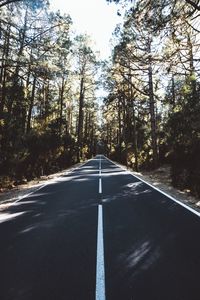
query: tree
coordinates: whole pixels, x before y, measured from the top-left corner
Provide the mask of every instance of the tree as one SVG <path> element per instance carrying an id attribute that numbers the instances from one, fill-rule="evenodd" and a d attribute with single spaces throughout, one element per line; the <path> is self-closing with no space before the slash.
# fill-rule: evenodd
<path id="1" fill-rule="evenodd" d="M 138 157 L 140 167 L 148 167 L 152 155 L 154 162 L 158 159 L 160 163 L 166 162 L 171 164 L 173 184 L 182 189 L 186 188 L 192 191 L 196 196 L 200 195 L 197 183 L 200 179 L 198 154 L 199 150 L 199 124 L 198 120 L 199 108 L 199 31 L 197 25 L 199 5 L 199 1 L 173 1 L 169 0 L 163 1 L 140 1 L 114 1 L 128 4 L 123 26 L 116 29 L 116 35 L 118 42 L 114 50 L 113 69 L 110 93 L 106 101 L 107 109 L 111 110 L 120 121 L 118 126 L 117 122 L 111 126 L 115 126 L 122 137 L 130 118 L 135 127 L 131 129 L 137 141 L 137 150 L 133 155 Z M 133 117 L 129 118 L 128 107 L 132 99 L 133 104 Z M 112 150 L 114 147 L 117 154 L 117 145 L 112 136 Z M 142 119 L 143 132 L 138 125 Z M 149 148 L 149 138 L 151 134 L 151 148 Z M 123 106 L 124 99 L 129 101 Z M 124 137 L 123 142 L 128 145 L 127 141 Z M 116 134 L 112 127 L 112 135 Z M 118 102 L 118 107 L 112 104 Z M 107 118 L 107 124 L 112 122 Z M 157 152 L 158 158 L 154 157 Z M 125 118 L 120 117 L 124 114 Z M 131 128 L 130 123 L 127 127 Z M 149 108 L 147 105 L 149 100 Z"/>
<path id="2" fill-rule="evenodd" d="M 34 8 L 38 8 L 43 6 L 44 5 L 44 1 L 40 0 L 0 0 L 0 8 L 8 5 L 14 3 L 23 2 L 31 5 L 33 9 Z"/>
<path id="3" fill-rule="evenodd" d="M 95 93 L 96 79 L 94 75 L 96 62 L 93 52 L 86 42 L 79 43 L 71 34 L 70 29 L 72 21 L 70 17 L 59 12 L 51 12 L 46 1 L 22 1 L 18 4 L 11 3 L 1 8 L 2 15 L 0 27 L 0 90 L 0 182 L 5 181 L 7 177 L 14 181 L 25 178 L 29 179 L 58 170 L 77 161 L 77 140 L 81 146 L 79 159 L 83 159 L 95 153 L 98 126 L 97 117 L 97 105 L 95 101 Z M 82 115 L 77 113 L 80 108 L 81 98 L 77 97 L 77 89 L 83 98 Z M 81 79 L 83 77 L 83 87 L 80 93 Z M 79 136 L 77 130 L 79 121 Z"/>
<path id="4" fill-rule="evenodd" d="M 77 57 L 77 68 L 76 73 L 79 79 L 79 94 L 78 98 L 79 106 L 78 116 L 77 133 L 77 148 L 78 146 L 77 155 L 77 160 L 79 161 L 83 154 L 83 140 L 84 118 L 84 113 L 86 113 L 86 102 L 91 96 L 93 100 L 94 98 L 95 80 L 95 76 L 97 67 L 97 63 L 95 55 L 89 45 L 89 40 L 87 36 L 81 36 L 76 37 L 76 50 L 75 50 Z"/>

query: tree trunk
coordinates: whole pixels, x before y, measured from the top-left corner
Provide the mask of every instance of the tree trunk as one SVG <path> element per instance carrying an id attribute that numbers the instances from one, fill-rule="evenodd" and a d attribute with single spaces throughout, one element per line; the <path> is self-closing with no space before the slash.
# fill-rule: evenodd
<path id="1" fill-rule="evenodd" d="M 175 92 L 175 86 L 174 75 L 172 75 L 172 103 L 171 103 L 173 108 L 175 108 L 176 101 Z"/>
<path id="2" fill-rule="evenodd" d="M 69 134 L 72 134 L 72 108 L 70 107 L 68 107 L 67 114 L 67 122 L 68 126 L 67 130 Z"/>
<path id="3" fill-rule="evenodd" d="M 152 142 L 153 160 L 153 165 L 155 169 L 158 165 L 158 154 L 157 135 L 157 129 L 155 107 L 154 91 L 153 86 L 152 64 L 151 49 L 151 43 L 150 39 L 148 43 L 149 61 L 148 73 L 149 81 L 149 100 L 150 110 L 151 128 L 151 138 Z"/>
<path id="4" fill-rule="evenodd" d="M 19 50 L 17 54 L 17 61 L 14 74 L 13 77 L 13 85 L 12 90 L 13 88 L 13 94 L 9 102 L 8 107 L 8 113 L 10 120 L 11 118 L 14 101 L 16 101 L 17 103 L 19 97 L 16 93 L 18 87 L 19 81 L 19 73 L 20 69 L 21 57 L 23 53 L 25 41 L 27 28 L 28 14 L 28 10 L 27 8 L 25 13 L 24 20 L 24 24 L 23 28 L 21 32 L 21 37 L 19 34 L 20 45 Z"/>
<path id="5" fill-rule="evenodd" d="M 81 156 L 82 158 L 82 150 L 83 144 L 82 146 L 83 132 L 83 121 L 84 115 L 83 111 L 84 103 L 84 80 L 82 76 L 80 86 L 79 104 L 79 109 L 78 126 L 78 147 L 77 156 L 77 160 L 79 163 Z"/>
<path id="6" fill-rule="evenodd" d="M 121 101 L 119 98 L 118 103 L 118 136 L 119 152 L 119 159 L 121 162 L 122 150 L 122 126 L 121 121 L 122 123 L 121 116 Z"/>
<path id="7" fill-rule="evenodd" d="M 29 107 L 28 114 L 27 122 L 26 133 L 30 133 L 29 132 L 31 128 L 31 121 L 32 111 L 34 104 L 35 93 L 36 85 L 36 76 L 34 76 L 34 78 L 33 83 L 31 96 L 30 101 Z"/>
<path id="8" fill-rule="evenodd" d="M 133 121 L 133 144 L 134 148 L 135 164 L 135 169 L 137 173 L 139 171 L 138 158 L 138 144 L 137 131 L 136 124 L 135 107 L 134 98 L 133 94 L 133 90 L 132 86 L 130 87 L 131 91 L 131 97 L 132 105 Z"/>
<path id="9" fill-rule="evenodd" d="M 125 146 L 125 163 L 127 167 L 128 164 L 128 152 L 127 137 L 127 125 L 126 127 L 127 121 L 127 115 L 126 111 L 127 105 L 126 100 L 124 95 L 123 94 L 122 101 L 122 105 L 123 121 L 123 125 L 124 123 L 123 130 L 123 139 Z"/>
<path id="10" fill-rule="evenodd" d="M 89 126 L 88 126 L 90 123 L 90 114 L 86 111 L 85 115 L 85 119 L 84 134 L 84 141 L 86 141 L 88 137 Z"/>
<path id="11" fill-rule="evenodd" d="M 10 42 L 10 23 L 7 27 L 5 40 L 3 49 L 2 58 L 2 62 L 0 74 L 0 85 L 1 89 L 0 102 L 0 118 L 4 117 L 1 115 L 3 114 L 6 97 L 6 90 L 5 92 L 6 87 L 7 71 L 7 67 L 6 67 L 9 54 Z"/>
<path id="12" fill-rule="evenodd" d="M 62 131 L 63 115 L 63 111 L 64 97 L 64 91 L 65 81 L 63 77 L 62 80 L 60 91 L 60 116 L 59 127 L 59 131 L 61 137 Z"/>
<path id="13" fill-rule="evenodd" d="M 187 42 L 189 49 L 189 55 L 190 71 L 190 76 L 193 77 L 195 74 L 194 60 L 193 49 L 193 45 L 189 34 L 188 33 L 188 38 Z M 191 82 L 192 90 L 193 100 L 195 100 L 197 95 L 197 90 L 196 79 L 194 78 L 191 78 Z"/>

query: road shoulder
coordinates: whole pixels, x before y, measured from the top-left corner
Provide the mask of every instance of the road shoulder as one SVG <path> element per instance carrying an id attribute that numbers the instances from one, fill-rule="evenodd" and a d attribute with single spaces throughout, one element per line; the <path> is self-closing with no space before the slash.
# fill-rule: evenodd
<path id="1" fill-rule="evenodd" d="M 59 177 L 64 175 L 69 172 L 71 172 L 85 163 L 78 163 L 62 171 L 52 174 L 44 176 L 42 176 L 24 184 L 19 185 L 15 187 L 0 193 L 0 212 L 4 211 L 6 209 L 13 203 L 19 200 L 20 198 L 25 197 L 29 194 L 34 192 L 40 188 L 44 185 L 49 184 L 47 183 L 53 180 L 54 180 Z"/>
<path id="2" fill-rule="evenodd" d="M 153 186 L 158 189 L 172 197 L 186 205 L 194 209 L 198 212 L 200 212 L 200 199 L 196 198 L 189 193 L 190 192 L 186 190 L 182 191 L 172 186 L 171 181 L 169 175 L 169 167 L 165 166 L 161 167 L 154 171 L 135 172 L 128 168 L 124 165 L 115 162 L 116 164 L 130 172 L 134 175 L 138 177 L 142 180 Z"/>

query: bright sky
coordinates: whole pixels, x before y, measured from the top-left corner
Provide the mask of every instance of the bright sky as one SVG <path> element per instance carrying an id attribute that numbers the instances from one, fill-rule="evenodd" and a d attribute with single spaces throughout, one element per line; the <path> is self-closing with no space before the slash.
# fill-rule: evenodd
<path id="1" fill-rule="evenodd" d="M 70 15 L 73 21 L 74 27 L 77 33 L 86 33 L 91 36 L 94 41 L 96 45 L 95 51 L 96 50 L 100 51 L 101 58 L 104 59 L 108 58 L 111 53 L 110 50 L 109 41 L 115 28 L 116 24 L 120 22 L 120 18 L 117 14 L 117 5 L 113 3 L 109 4 L 104 0 L 50 0 L 52 10 L 59 10 Z"/>

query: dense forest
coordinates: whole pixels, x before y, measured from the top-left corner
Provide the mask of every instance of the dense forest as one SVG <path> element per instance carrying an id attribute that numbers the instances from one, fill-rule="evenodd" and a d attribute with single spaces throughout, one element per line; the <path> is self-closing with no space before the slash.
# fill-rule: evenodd
<path id="1" fill-rule="evenodd" d="M 0 25 L 0 90 L 0 169 L 1 185 L 12 180 L 19 182 L 60 170 L 81 160 L 92 156 L 95 152 L 98 126 L 97 115 L 97 101 L 95 101 L 95 90 L 98 84 L 96 75 L 99 64 L 95 54 L 90 46 L 90 38 L 85 35 L 75 36 L 71 30 L 72 21 L 70 16 L 50 11 L 48 2 L 36 0 L 32 1 L 0 1 L 0 12 L 1 16 Z"/>
<path id="2" fill-rule="evenodd" d="M 104 124 L 103 133 L 110 153 L 114 159 L 121 161 L 137 171 L 144 168 L 152 169 L 166 163 L 171 165 L 171 176 L 173 185 L 182 189 L 189 189 L 195 196 L 200 196 L 200 84 L 199 80 L 200 70 L 200 60 L 199 1 L 167 0 L 138 0 L 134 1 L 114 1 L 126 8 L 124 23 L 116 28 L 114 35 L 115 45 L 111 62 L 107 64 L 105 87 L 110 95 L 105 99 L 104 114 Z"/>
<path id="3" fill-rule="evenodd" d="M 123 23 L 117 26 L 112 38 L 113 48 L 111 61 L 99 62 L 97 53 L 92 50 L 90 39 L 87 35 L 74 35 L 71 29 L 72 21 L 70 16 L 50 11 L 48 1 L 33 0 L 19 1 L 0 0 L 0 171 L 1 185 L 9 181 L 18 182 L 54 172 L 95 155 L 99 148 L 108 156 L 127 165 L 137 171 L 144 169 L 154 169 L 166 163 L 171 165 L 171 176 L 173 185 L 182 189 L 188 189 L 196 196 L 200 196 L 200 78 L 199 50 L 200 46 L 199 14 L 200 8 L 199 1 L 181 0 L 115 0 L 107 0 L 107 2 L 116 2 L 119 8 L 119 14 L 124 14 Z M 96 90 L 101 83 L 108 94 L 102 103 L 96 98 Z"/>

